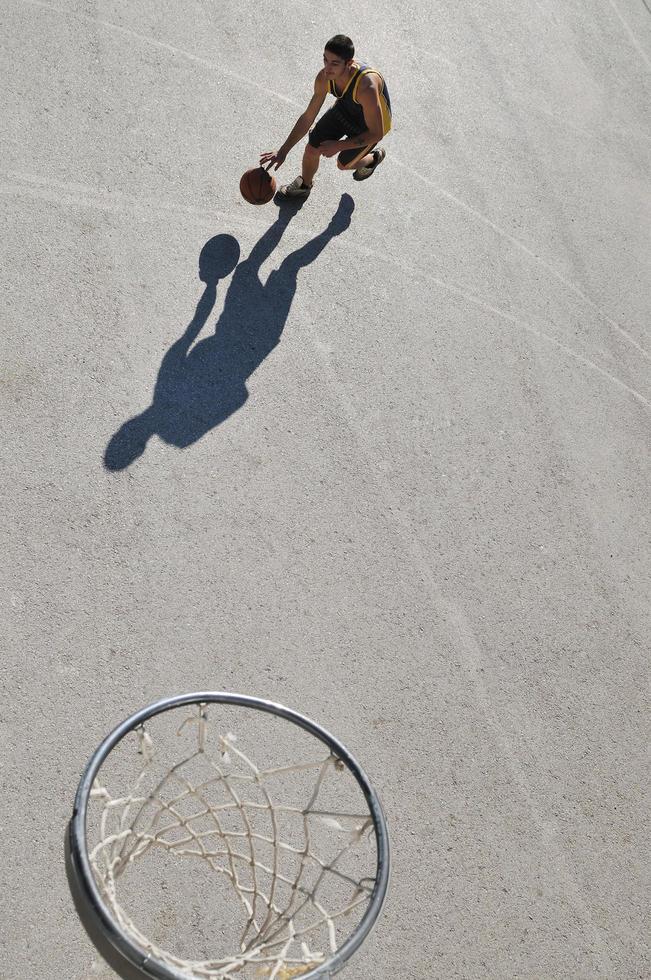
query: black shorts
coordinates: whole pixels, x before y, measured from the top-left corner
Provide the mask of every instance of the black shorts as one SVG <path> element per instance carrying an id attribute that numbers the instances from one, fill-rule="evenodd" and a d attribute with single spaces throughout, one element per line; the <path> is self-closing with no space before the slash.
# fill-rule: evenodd
<path id="1" fill-rule="evenodd" d="M 365 124 L 361 126 L 348 119 L 335 104 L 317 122 L 309 134 L 309 144 L 316 148 L 323 142 L 329 140 L 339 140 L 343 138 L 359 135 L 366 128 Z M 372 143 L 366 146 L 342 151 L 338 156 L 339 163 L 343 166 L 350 166 L 360 160 L 378 144 Z"/>

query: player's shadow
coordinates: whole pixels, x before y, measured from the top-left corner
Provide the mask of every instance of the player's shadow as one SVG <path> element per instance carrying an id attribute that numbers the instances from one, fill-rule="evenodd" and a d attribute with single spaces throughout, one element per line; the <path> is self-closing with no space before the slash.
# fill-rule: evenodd
<path id="1" fill-rule="evenodd" d="M 104 457 L 105 468 L 114 471 L 124 469 L 142 455 L 151 436 L 156 434 L 166 443 L 182 448 L 191 445 L 238 410 L 248 398 L 246 381 L 279 342 L 296 291 L 298 272 L 317 258 L 331 239 L 349 228 L 354 203 L 349 194 L 343 194 L 336 212 L 325 229 L 317 236 L 287 256 L 262 284 L 259 273 L 261 266 L 278 244 L 297 209 L 282 207 L 277 219 L 256 244 L 247 258 L 238 264 L 239 245 L 232 236 L 220 235 L 210 239 L 202 249 L 199 260 L 199 277 L 206 284 L 194 316 L 184 333 L 165 354 L 160 367 L 151 406 L 122 425 L 109 441 Z M 194 344 L 215 305 L 218 281 L 231 273 L 235 269 L 214 334 Z"/>

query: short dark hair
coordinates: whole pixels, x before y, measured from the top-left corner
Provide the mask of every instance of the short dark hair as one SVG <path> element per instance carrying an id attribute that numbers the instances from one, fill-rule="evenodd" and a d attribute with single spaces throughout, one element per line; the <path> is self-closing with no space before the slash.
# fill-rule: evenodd
<path id="1" fill-rule="evenodd" d="M 353 59 L 355 52 L 353 41 L 348 37 L 342 34 L 339 34 L 332 37 L 325 45 L 325 49 L 343 58 L 347 61 Z"/>

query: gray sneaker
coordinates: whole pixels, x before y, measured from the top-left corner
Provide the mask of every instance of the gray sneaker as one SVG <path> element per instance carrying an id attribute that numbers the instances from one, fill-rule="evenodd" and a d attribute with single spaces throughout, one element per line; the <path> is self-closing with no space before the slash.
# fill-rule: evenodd
<path id="1" fill-rule="evenodd" d="M 369 178 L 374 172 L 377 167 L 386 157 L 386 151 L 381 147 L 374 150 L 373 153 L 374 163 L 370 166 L 358 168 L 353 174 L 353 179 L 357 181 L 361 181 Z"/>
<path id="2" fill-rule="evenodd" d="M 302 176 L 300 174 L 293 182 L 280 188 L 278 193 L 285 198 L 295 200 L 305 200 L 309 195 L 312 188 L 303 186 Z"/>

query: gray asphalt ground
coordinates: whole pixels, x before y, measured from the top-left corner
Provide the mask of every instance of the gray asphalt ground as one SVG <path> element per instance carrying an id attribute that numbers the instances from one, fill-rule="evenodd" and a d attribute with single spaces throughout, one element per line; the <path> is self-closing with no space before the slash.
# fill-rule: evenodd
<path id="1" fill-rule="evenodd" d="M 379 926 L 345 973 L 352 978 L 639 978 L 650 977 L 647 813 L 649 578 L 649 207 L 651 14 L 643 0 L 490 0 L 483 4 L 254 2 L 119 0 L 4 0 L 0 9 L 3 133 L 0 175 L 3 347 L 0 380 L 3 463 L 2 713 L 2 978 L 110 979 L 72 910 L 64 873 L 61 844 L 82 765 L 101 738 L 128 714 L 161 696 L 196 689 L 231 689 L 280 700 L 328 726 L 358 755 L 381 795 L 393 835 L 393 888 Z M 383 166 L 363 185 L 324 163 L 310 200 L 290 220 L 273 205 L 252 208 L 238 196 L 240 173 L 282 142 L 307 102 L 326 38 L 341 30 L 354 38 L 359 56 L 384 70 L 396 119 Z M 199 277 L 201 248 L 217 234 L 236 238 L 243 264 L 209 291 Z M 290 181 L 300 169 L 297 147 L 278 176 Z"/>

